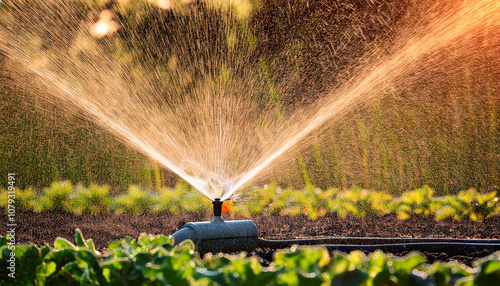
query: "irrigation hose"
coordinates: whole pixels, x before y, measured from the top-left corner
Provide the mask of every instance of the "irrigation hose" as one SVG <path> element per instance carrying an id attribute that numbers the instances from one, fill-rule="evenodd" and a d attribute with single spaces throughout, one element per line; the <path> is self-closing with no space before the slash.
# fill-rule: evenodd
<path id="1" fill-rule="evenodd" d="M 258 239 L 257 247 L 261 248 L 278 249 L 287 248 L 296 245 L 314 245 L 326 247 L 330 252 L 334 251 L 351 252 L 349 251 L 359 250 L 367 252 L 372 252 L 376 250 L 380 250 L 394 253 L 401 252 L 419 251 L 424 252 L 442 252 L 487 251 L 489 252 L 500 251 L 500 240 L 490 239 L 470 239 L 408 238 L 322 238 L 318 239 L 277 240 L 270 240 Z"/>
<path id="2" fill-rule="evenodd" d="M 494 252 L 500 250 L 500 244 L 488 244 L 466 243 L 409 243 L 407 244 L 391 244 L 369 245 L 323 245 L 330 251 L 337 251 L 348 252 L 356 250 L 360 250 L 366 252 L 372 252 L 378 250 L 395 253 L 416 251 L 423 252 L 443 252 L 447 253 L 454 252 L 468 252 L 483 251 Z"/>

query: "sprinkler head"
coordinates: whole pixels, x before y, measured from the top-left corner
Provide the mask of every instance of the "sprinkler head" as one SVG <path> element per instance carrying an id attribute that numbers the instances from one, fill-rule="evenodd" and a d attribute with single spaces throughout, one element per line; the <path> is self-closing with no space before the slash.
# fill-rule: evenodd
<path id="1" fill-rule="evenodd" d="M 213 212 L 215 217 L 221 217 L 223 201 L 220 200 L 220 198 L 216 198 L 213 202 L 212 200 L 213 208 Z"/>

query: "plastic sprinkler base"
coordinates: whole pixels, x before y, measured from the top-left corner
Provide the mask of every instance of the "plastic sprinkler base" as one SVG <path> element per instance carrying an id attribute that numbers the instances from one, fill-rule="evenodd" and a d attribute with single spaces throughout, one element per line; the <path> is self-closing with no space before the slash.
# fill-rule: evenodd
<path id="1" fill-rule="evenodd" d="M 213 206 L 214 218 L 211 222 L 193 222 L 187 223 L 178 231 L 172 235 L 175 246 L 185 240 L 190 239 L 195 244 L 195 250 L 202 254 L 210 252 L 214 253 L 223 252 L 239 252 L 243 251 L 250 252 L 255 250 L 258 240 L 258 231 L 256 225 L 250 220 L 224 221 L 221 216 L 223 202 L 218 198 L 212 202 Z"/>

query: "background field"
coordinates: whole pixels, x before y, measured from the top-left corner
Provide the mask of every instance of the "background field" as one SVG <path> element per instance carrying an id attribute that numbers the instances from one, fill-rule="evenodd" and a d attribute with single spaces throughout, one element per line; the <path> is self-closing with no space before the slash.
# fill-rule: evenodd
<path id="1" fill-rule="evenodd" d="M 499 33 L 491 33 L 465 42 L 453 55 L 443 52 L 439 65 L 424 65 L 408 76 L 408 85 L 394 90 L 390 86 L 401 84 L 388 82 L 384 99 L 368 106 L 353 109 L 341 120 L 328 124 L 286 155 L 286 162 L 276 165 L 254 183 L 258 185 L 273 183 L 284 187 L 297 188 L 312 185 L 325 189 L 331 187 L 346 189 L 355 186 L 396 195 L 428 184 L 439 195 L 454 194 L 472 187 L 482 192 L 498 191 L 500 187 L 500 84 Z M 277 109 L 284 112 L 306 103 L 328 91 L 368 47 L 381 42 L 390 47 L 391 39 L 396 33 L 394 27 L 402 23 L 408 25 L 408 10 L 415 14 L 416 4 L 411 1 L 347 1 L 334 4 L 324 0 L 306 1 L 295 0 L 282 7 L 274 1 L 255 1 L 256 9 L 241 24 L 248 38 L 238 40 L 251 47 L 249 52 L 241 56 L 258 64 L 260 76 L 265 80 L 270 98 L 276 101 Z M 36 95 L 46 90 L 34 77 L 31 83 L 21 82 L 27 78 L 0 52 L 0 122 L 0 173 L 17 172 L 17 187 L 24 188 L 31 186 L 40 190 L 55 181 L 67 180 L 86 185 L 93 183 L 110 185 L 112 193 L 125 192 L 132 183 L 149 190 L 175 186 L 178 176 L 123 144 L 97 125 L 82 118 L 78 112 L 60 108 L 57 102 L 45 103 Z M 156 8 L 144 9 L 138 25 L 129 28 L 142 29 L 159 16 Z M 127 35 L 125 25 L 116 37 L 126 45 Z M 194 5 L 201 13 L 212 13 L 202 2 Z M 178 26 L 183 19 L 173 17 L 167 29 Z M 222 9 L 212 15 L 216 19 L 228 11 Z M 133 39 L 154 45 L 154 39 Z M 6 188 L 7 180 L 0 180 L 0 187 Z"/>

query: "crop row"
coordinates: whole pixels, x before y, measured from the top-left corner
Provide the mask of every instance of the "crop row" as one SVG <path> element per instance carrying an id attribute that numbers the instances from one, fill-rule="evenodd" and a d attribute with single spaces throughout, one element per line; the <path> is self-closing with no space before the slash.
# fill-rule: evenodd
<path id="1" fill-rule="evenodd" d="M 384 192 L 369 191 L 355 187 L 345 190 L 332 189 L 322 190 L 312 187 L 301 190 L 281 189 L 274 186 L 244 190 L 223 209 L 230 210 L 230 215 L 257 216 L 268 214 L 294 215 L 305 214 L 312 219 L 332 213 L 342 217 L 352 214 L 356 216 L 379 215 L 394 213 L 401 219 L 405 219 L 414 214 L 425 216 L 434 215 L 436 219 L 452 218 L 459 219 L 468 217 L 475 221 L 500 215 L 500 204 L 496 192 L 480 193 L 473 189 L 466 190 L 450 196 L 433 196 L 434 190 L 426 186 L 418 189 L 405 192 L 400 197 L 394 197 Z M 137 214 L 141 213 L 166 212 L 172 213 L 185 212 L 207 212 L 211 207 L 210 201 L 199 192 L 192 189 L 185 183 L 179 183 L 175 189 L 162 189 L 158 192 L 143 190 L 136 186 L 131 186 L 126 194 L 110 196 L 108 187 L 93 185 L 86 187 L 80 185 L 75 187 L 70 182 L 54 182 L 49 188 L 45 188 L 42 192 L 36 193 L 31 189 L 17 190 L 13 202 L 17 208 L 37 211 L 50 210 L 72 212 L 77 214 L 88 213 L 95 214 L 109 212 Z M 2 190 L 0 206 L 5 208 L 9 202 L 6 190 Z"/>
<path id="2" fill-rule="evenodd" d="M 354 251 L 349 254 L 337 253 L 330 254 L 326 249 L 318 247 L 298 248 L 294 247 L 276 252 L 272 263 L 266 267 L 262 266 L 256 257 L 248 257 L 244 252 L 237 255 L 209 255 L 204 258 L 197 256 L 191 241 L 186 241 L 173 248 L 171 237 L 142 234 L 138 239 L 127 238 L 109 243 L 103 253 L 97 251 L 91 239 L 85 240 L 81 232 L 77 229 L 74 244 L 63 238 L 57 238 L 54 243 L 54 247 L 45 246 L 40 248 L 34 245 L 19 245 L 9 250 L 8 242 L 10 237 L 0 237 L 0 284 L 15 285 L 463 285 L 500 285 L 500 252 L 476 261 L 473 267 L 469 267 L 456 261 L 427 263 L 425 257 L 418 253 L 411 253 L 403 257 L 396 258 L 379 251 L 366 255 L 358 251 Z M 10 266 L 11 250 L 15 258 L 14 266 Z"/>

